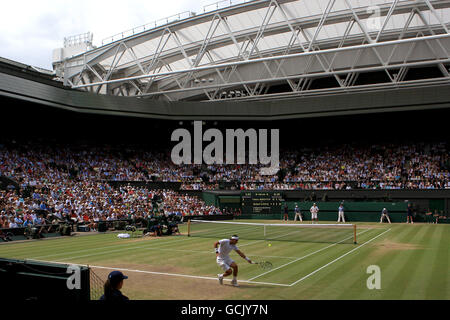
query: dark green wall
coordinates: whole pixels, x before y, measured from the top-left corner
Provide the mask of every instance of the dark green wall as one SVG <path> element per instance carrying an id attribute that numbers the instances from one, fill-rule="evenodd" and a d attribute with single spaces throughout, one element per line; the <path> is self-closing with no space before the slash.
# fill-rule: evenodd
<path id="1" fill-rule="evenodd" d="M 209 205 L 218 206 L 218 196 L 215 194 L 208 192 L 203 192 L 202 194 L 202 198 L 208 206 Z"/>
<path id="2" fill-rule="evenodd" d="M 224 208 L 237 209 L 241 208 L 241 197 L 239 196 L 219 196 L 218 198 L 219 204 L 220 209 Z"/>

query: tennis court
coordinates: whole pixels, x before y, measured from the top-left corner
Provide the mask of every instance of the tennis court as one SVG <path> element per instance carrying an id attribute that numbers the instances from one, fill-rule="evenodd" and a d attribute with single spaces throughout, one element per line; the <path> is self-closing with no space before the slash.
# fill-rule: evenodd
<path id="1" fill-rule="evenodd" d="M 272 269 L 262 269 L 258 265 L 250 264 L 234 253 L 230 255 L 239 265 L 239 288 L 230 286 L 230 279 L 225 279 L 223 287 L 218 283 L 217 273 L 221 272 L 215 261 L 214 242 L 222 237 L 205 237 L 187 236 L 187 224 L 180 228 L 182 235 L 157 238 L 151 237 L 119 239 L 116 233 L 110 233 L 0 244 L 0 257 L 89 265 L 100 279 L 106 279 L 106 275 L 113 269 L 121 270 L 129 277 L 122 291 L 132 299 L 450 299 L 448 243 L 450 239 L 450 228 L 446 225 L 418 224 L 412 225 L 365 223 L 359 223 L 356 228 L 357 244 L 338 237 L 324 241 L 309 241 L 266 239 L 239 239 L 238 247 L 254 261 L 271 261 Z M 366 269 L 371 265 L 378 265 L 381 271 L 381 290 L 368 290 L 366 283 L 369 276 Z M 252 221 L 247 222 L 276 223 L 280 221 Z M 344 237 L 352 238 L 353 230 Z"/>

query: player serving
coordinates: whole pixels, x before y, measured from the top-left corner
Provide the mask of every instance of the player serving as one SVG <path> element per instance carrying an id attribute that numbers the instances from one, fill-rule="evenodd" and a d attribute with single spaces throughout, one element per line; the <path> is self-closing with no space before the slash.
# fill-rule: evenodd
<path id="1" fill-rule="evenodd" d="M 214 246 L 216 254 L 216 260 L 218 265 L 223 269 L 224 273 L 222 274 L 218 274 L 219 283 L 223 285 L 223 278 L 232 274 L 233 274 L 233 279 L 230 283 L 237 288 L 239 286 L 237 282 L 238 268 L 237 264 L 229 257 L 229 253 L 233 250 L 243 258 L 251 264 L 252 262 L 244 253 L 240 251 L 236 245 L 239 239 L 238 235 L 234 235 L 229 239 L 223 239 L 218 241 L 214 243 Z"/>

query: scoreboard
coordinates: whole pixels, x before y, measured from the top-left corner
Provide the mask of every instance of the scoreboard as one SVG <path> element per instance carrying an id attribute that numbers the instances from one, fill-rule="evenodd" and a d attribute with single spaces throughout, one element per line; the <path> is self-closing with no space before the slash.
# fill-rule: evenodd
<path id="1" fill-rule="evenodd" d="M 282 192 L 272 191 L 248 191 L 241 193 L 242 205 L 242 214 L 280 214 L 282 209 L 282 205 L 284 201 Z"/>

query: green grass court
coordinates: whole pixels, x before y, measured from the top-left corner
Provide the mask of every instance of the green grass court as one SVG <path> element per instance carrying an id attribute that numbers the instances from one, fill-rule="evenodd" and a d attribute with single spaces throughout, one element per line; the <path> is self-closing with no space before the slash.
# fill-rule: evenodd
<path id="1" fill-rule="evenodd" d="M 251 265 L 234 253 L 230 255 L 239 265 L 239 288 L 232 287 L 229 280 L 220 285 L 216 277 L 221 270 L 216 264 L 213 243 L 219 239 L 191 237 L 180 235 L 157 238 L 152 237 L 119 239 L 116 233 L 97 234 L 30 241 L 5 243 L 0 245 L 0 257 L 19 259 L 33 259 L 43 261 L 82 264 L 89 265 L 97 276 L 103 281 L 111 270 L 118 269 L 130 277 L 125 281 L 122 292 L 132 299 L 192 299 L 196 300 L 215 299 L 284 299 L 300 300 L 312 299 L 450 299 L 450 279 L 449 258 L 450 226 L 431 224 L 397 224 L 357 223 L 358 244 L 348 243 L 294 242 L 290 241 L 240 240 L 237 247 L 253 260 L 267 260 L 273 263 L 272 270 L 264 270 L 255 265 Z M 381 289 L 368 290 L 366 283 L 371 274 L 367 273 L 369 265 L 378 265 L 381 271 Z M 251 220 L 247 222 L 276 223 L 281 221 L 260 221 Z M 184 235 L 187 227 L 185 223 L 180 229 Z"/>

